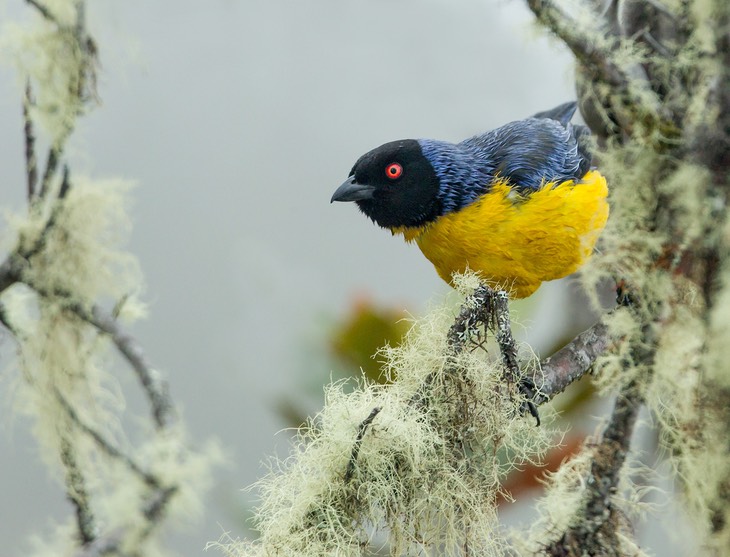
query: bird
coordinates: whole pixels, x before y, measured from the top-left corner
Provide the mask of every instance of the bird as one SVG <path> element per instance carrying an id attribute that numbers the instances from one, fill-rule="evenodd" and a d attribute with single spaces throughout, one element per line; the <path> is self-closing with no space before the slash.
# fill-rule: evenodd
<path id="1" fill-rule="evenodd" d="M 542 283 L 572 274 L 588 260 L 607 221 L 609 213 L 607 180 L 593 167 L 588 127 L 571 123 L 577 102 L 568 102 L 456 143 L 429 139 L 405 139 L 386 143 L 362 155 L 353 166 L 347 179 L 334 192 L 330 201 L 352 202 L 375 223 L 410 242 L 415 242 L 443 280 L 453 285 L 455 273 L 476 272 L 489 287 L 507 291 L 511 298 L 525 298 L 534 293 Z"/>

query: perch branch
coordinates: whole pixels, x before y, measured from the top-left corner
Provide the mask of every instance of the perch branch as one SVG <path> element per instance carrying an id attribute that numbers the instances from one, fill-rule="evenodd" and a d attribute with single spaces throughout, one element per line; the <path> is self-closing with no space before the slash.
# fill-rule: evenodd
<path id="1" fill-rule="evenodd" d="M 508 379 L 517 382 L 519 389 L 526 398 L 526 407 L 539 423 L 536 407 L 548 401 L 586 373 L 599 355 L 606 351 L 612 342 L 603 319 L 576 338 L 556 353 L 542 361 L 540 366 L 533 376 L 527 376 L 520 369 L 517 359 L 517 350 L 511 333 L 507 294 L 500 291 L 494 291 L 481 284 L 464 303 L 447 335 L 448 344 L 456 354 L 464 348 L 466 341 L 479 333 L 481 327 L 494 331 Z"/>
<path id="2" fill-rule="evenodd" d="M 612 340 L 608 333 L 604 318 L 576 337 L 570 342 L 552 355 L 542 360 L 538 369 L 532 379 L 537 388 L 532 401 L 538 405 L 545 403 L 561 392 L 572 383 L 583 376 L 591 367 L 597 358 L 611 346 Z"/>

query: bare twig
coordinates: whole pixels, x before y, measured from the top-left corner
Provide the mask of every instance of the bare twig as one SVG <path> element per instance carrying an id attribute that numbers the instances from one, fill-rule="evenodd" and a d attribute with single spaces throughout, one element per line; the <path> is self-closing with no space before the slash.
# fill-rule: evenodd
<path id="1" fill-rule="evenodd" d="M 353 445 L 351 455 L 347 467 L 344 479 L 345 483 L 349 482 L 354 474 L 357 460 L 362 443 L 363 438 L 368 428 L 381 410 L 381 407 L 375 407 L 365 419 L 360 423 L 355 441 Z"/>
<path id="2" fill-rule="evenodd" d="M 536 387 L 536 393 L 532 401 L 538 405 L 545 403 L 561 392 L 572 383 L 583 376 L 591 368 L 597 357 L 604 353 L 610 346 L 613 341 L 608 333 L 604 318 L 576 337 L 565 346 L 550 356 L 541 361 L 539 368 L 532 379 Z"/>

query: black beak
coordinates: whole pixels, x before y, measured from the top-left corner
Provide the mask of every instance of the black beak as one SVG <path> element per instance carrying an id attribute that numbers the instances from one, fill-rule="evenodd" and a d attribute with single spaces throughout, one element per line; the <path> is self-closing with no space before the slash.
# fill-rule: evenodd
<path id="1" fill-rule="evenodd" d="M 348 178 L 334 193 L 331 199 L 331 202 L 337 201 L 348 202 L 361 200 L 372 199 L 375 188 L 374 186 L 356 183 L 354 175 Z"/>

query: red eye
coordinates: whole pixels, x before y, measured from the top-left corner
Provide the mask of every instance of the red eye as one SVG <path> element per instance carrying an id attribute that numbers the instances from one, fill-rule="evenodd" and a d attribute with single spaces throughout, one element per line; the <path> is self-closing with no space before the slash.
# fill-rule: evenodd
<path id="1" fill-rule="evenodd" d="M 400 164 L 396 163 L 392 163 L 387 166 L 385 170 L 386 176 L 390 179 L 394 180 L 400 177 L 403 173 L 403 168 Z"/>

